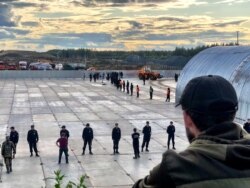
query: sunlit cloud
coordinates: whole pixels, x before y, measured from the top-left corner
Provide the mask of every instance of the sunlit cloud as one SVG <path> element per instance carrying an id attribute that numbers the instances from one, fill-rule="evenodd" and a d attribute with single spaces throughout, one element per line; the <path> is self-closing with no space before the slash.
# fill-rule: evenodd
<path id="1" fill-rule="evenodd" d="M 0 0 L 0 49 L 26 49 L 44 51 L 55 48 L 92 48 L 98 50 L 155 50 L 173 49 L 177 46 L 192 47 L 203 44 L 235 42 L 235 32 L 239 30 L 242 43 L 246 44 L 250 44 L 250 17 L 248 11 L 245 7 L 250 6 L 250 2 L 246 0 L 238 0 L 234 1 L 226 0 L 219 1 L 211 0 L 122 0 L 75 0 L 71 1 L 59 0 L 52 0 L 48 1 L 40 0 Z M 216 10 L 234 10 L 230 3 L 236 3 L 237 10 L 229 13 Z"/>

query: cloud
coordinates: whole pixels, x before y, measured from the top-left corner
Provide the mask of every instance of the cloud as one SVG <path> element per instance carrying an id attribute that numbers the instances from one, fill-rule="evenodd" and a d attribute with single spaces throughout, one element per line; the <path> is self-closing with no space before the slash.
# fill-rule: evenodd
<path id="1" fill-rule="evenodd" d="M 5 30 L 9 32 L 17 35 L 20 35 L 24 36 L 30 33 L 30 31 L 28 30 L 19 29 L 13 28 L 6 28 Z"/>
<path id="2" fill-rule="evenodd" d="M 213 24 L 213 26 L 218 27 L 225 27 L 235 25 L 239 25 L 243 23 L 249 21 L 247 20 L 236 20 L 238 21 L 233 21 L 221 23 L 217 23 Z"/>
<path id="3" fill-rule="evenodd" d="M 0 28 L 1 26 L 12 27 L 16 25 L 16 23 L 12 20 L 13 16 L 13 12 L 12 14 L 10 7 L 8 5 L 4 4 L 0 4 Z"/>
<path id="4" fill-rule="evenodd" d="M 14 36 L 13 34 L 8 32 L 4 30 L 0 30 L 0 40 L 10 39 L 14 39 L 15 38 L 15 34 Z"/>
<path id="5" fill-rule="evenodd" d="M 154 7 L 158 5 L 156 4 L 163 3 L 177 2 L 179 0 L 79 0 L 81 1 L 74 0 L 76 1 L 72 1 L 71 3 L 76 6 L 94 7 L 104 6 L 107 7 L 120 7 L 134 5 L 140 5 L 144 7 Z"/>
<path id="6" fill-rule="evenodd" d="M 194 32 L 189 32 L 177 34 L 147 34 L 145 37 L 146 40 L 153 41 L 157 40 L 159 41 L 184 40 L 188 40 L 191 42 L 195 41 L 197 39 L 215 39 L 223 37 L 223 39 L 230 39 L 234 37 L 235 36 L 235 32 L 228 32 L 222 31 L 222 32 L 214 30 L 210 30 L 206 31 Z"/>
<path id="7" fill-rule="evenodd" d="M 51 34 L 46 34 L 44 35 L 40 38 L 37 39 L 25 38 L 19 40 L 23 43 L 30 44 L 46 45 L 50 45 L 57 46 L 61 48 L 76 48 L 87 47 L 92 48 L 98 46 L 98 47 L 104 45 L 104 46 L 110 43 L 112 43 L 112 39 L 111 35 L 104 33 L 49 33 Z"/>
<path id="8" fill-rule="evenodd" d="M 30 21 L 26 21 L 28 22 L 24 22 L 20 23 L 24 26 L 26 26 L 35 27 L 39 25 L 39 23 L 38 22 Z"/>

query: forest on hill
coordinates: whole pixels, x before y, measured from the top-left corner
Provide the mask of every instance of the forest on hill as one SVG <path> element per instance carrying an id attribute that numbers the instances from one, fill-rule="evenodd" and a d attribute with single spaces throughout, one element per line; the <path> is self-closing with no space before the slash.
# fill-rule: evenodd
<path id="1" fill-rule="evenodd" d="M 229 46 L 236 45 L 234 42 L 229 44 L 218 44 L 198 46 L 194 48 L 175 47 L 175 50 L 171 51 L 164 50 L 160 51 L 155 50 L 147 51 L 100 51 L 89 49 L 56 49 L 41 53 L 32 51 L 20 51 L 14 50 L 4 51 L 0 51 L 0 61 L 14 62 L 16 63 L 20 61 L 27 61 L 28 63 L 47 60 L 53 63 L 60 63 L 64 64 L 69 63 L 80 63 L 85 64 L 86 68 L 91 67 L 95 67 L 98 69 L 136 69 L 144 65 L 150 65 L 154 69 L 176 69 L 174 70 L 182 69 L 191 58 L 203 50 L 211 47 L 224 45 L 225 46 Z"/>

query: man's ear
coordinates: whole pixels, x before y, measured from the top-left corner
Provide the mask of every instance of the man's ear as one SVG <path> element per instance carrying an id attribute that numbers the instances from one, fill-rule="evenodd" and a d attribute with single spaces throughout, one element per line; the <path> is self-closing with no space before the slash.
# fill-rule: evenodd
<path id="1" fill-rule="evenodd" d="M 187 129 L 193 134 L 194 134 L 195 137 L 199 135 L 200 133 L 199 129 L 197 128 L 190 116 L 187 112 L 183 111 L 183 115 L 185 127 Z"/>
<path id="2" fill-rule="evenodd" d="M 186 128 L 191 129 L 192 128 L 194 123 L 193 122 L 191 118 L 186 111 L 183 111 L 183 115 L 184 123 Z"/>

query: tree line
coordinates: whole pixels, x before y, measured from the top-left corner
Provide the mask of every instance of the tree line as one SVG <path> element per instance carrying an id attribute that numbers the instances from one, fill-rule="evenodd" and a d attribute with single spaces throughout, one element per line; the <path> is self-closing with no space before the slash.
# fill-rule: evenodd
<path id="1" fill-rule="evenodd" d="M 174 51 L 164 50 L 160 51 L 156 50 L 146 51 L 99 51 L 91 49 L 86 49 L 82 48 L 78 49 L 66 49 L 58 50 L 60 49 L 51 50 L 47 52 L 57 58 L 70 58 L 68 59 L 74 58 L 85 59 L 83 58 L 94 59 L 116 59 L 125 60 L 128 56 L 132 55 L 136 55 L 148 60 L 163 59 L 167 58 L 171 56 L 175 56 L 192 57 L 201 51 L 208 48 L 216 46 L 230 46 L 237 45 L 236 43 L 222 44 L 224 43 L 220 44 L 204 45 L 193 48 L 176 47 Z"/>

